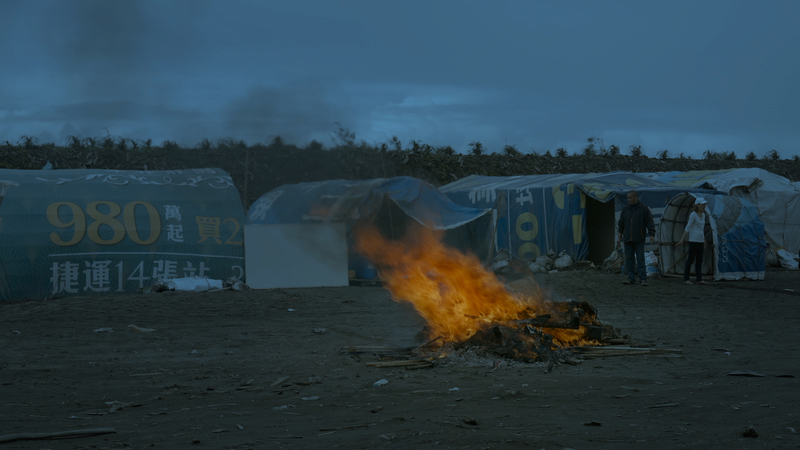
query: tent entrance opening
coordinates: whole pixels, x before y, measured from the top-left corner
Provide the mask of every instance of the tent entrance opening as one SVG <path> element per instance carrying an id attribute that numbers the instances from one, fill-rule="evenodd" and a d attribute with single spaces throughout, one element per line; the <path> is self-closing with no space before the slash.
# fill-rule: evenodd
<path id="1" fill-rule="evenodd" d="M 587 259 L 599 265 L 615 250 L 615 210 L 613 201 L 606 202 L 602 202 L 588 196 L 586 197 L 586 230 L 589 246 Z"/>

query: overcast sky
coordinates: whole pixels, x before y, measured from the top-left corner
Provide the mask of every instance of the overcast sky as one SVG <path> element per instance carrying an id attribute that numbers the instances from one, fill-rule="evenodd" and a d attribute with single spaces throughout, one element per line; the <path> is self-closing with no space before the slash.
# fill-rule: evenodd
<path id="1" fill-rule="evenodd" d="M 567 148 L 571 154 L 582 149 L 591 135 L 622 148 L 641 144 L 649 157 L 664 149 L 697 157 L 707 150 L 763 153 L 774 148 L 785 158 L 800 152 L 800 2 L 723 0 L 619 1 L 513 1 L 423 0 L 383 1 L 291 0 L 252 1 L 2 0 L 0 10 L 0 141 L 16 142 L 23 134 L 62 145 L 67 135 L 179 141 L 192 147 L 202 139 L 235 138 L 252 143 L 269 142 L 276 136 L 302 146 L 314 138 L 329 147 L 337 122 L 356 133 L 356 139 L 378 144 L 397 136 L 404 144 L 413 139 L 436 146 L 449 145 L 465 153 L 470 142 L 479 141 L 491 152 L 510 144 L 525 152 Z"/>

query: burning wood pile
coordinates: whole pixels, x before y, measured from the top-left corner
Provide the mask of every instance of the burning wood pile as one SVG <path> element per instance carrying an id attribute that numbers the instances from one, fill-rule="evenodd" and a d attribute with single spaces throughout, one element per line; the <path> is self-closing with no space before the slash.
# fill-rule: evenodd
<path id="1" fill-rule="evenodd" d="M 396 302 L 410 302 L 427 323 L 418 338 L 425 341 L 420 347 L 403 349 L 418 358 L 414 368 L 430 367 L 424 363 L 443 358 L 453 352 L 468 350 L 485 357 L 509 359 L 522 362 L 563 363 L 576 363 L 576 351 L 595 346 L 630 343 L 629 337 L 620 335 L 620 331 L 597 320 L 597 310 L 587 302 L 570 300 L 562 302 L 549 301 L 531 276 L 505 285 L 474 256 L 443 245 L 438 234 L 420 226 L 401 241 L 389 241 L 373 228 L 359 230 L 356 239 L 356 249 L 379 268 L 386 287 Z"/>

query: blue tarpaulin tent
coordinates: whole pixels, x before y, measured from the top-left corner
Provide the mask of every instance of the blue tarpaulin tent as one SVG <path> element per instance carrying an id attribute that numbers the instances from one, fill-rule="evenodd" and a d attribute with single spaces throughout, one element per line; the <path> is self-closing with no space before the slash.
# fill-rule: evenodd
<path id="1" fill-rule="evenodd" d="M 706 240 L 710 245 L 706 246 L 702 270 L 703 274 L 712 275 L 715 280 L 763 280 L 765 273 L 767 244 L 765 240 L 764 225 L 760 219 L 757 207 L 745 198 L 718 195 L 682 193 L 672 198 L 664 211 L 658 233 L 660 245 L 661 268 L 664 274 L 683 275 L 688 245 L 677 247 L 672 244 L 680 240 L 693 205 L 696 198 L 701 197 L 708 201 L 707 210 Z M 691 273 L 695 270 L 692 264 Z"/>
<path id="2" fill-rule="evenodd" d="M 628 172 L 532 175 L 508 177 L 497 177 L 472 175 L 444 186 L 439 189 L 457 204 L 481 208 L 491 208 L 497 211 L 497 228 L 496 245 L 498 250 L 506 250 L 514 257 L 531 261 L 551 250 L 557 253 L 564 250 L 575 260 L 589 260 L 600 263 L 614 251 L 616 235 L 615 228 L 619 212 L 626 203 L 626 192 L 636 190 L 641 201 L 650 207 L 657 223 L 669 199 L 687 189 Z M 714 192 L 697 188 L 696 192 Z"/>
<path id="3" fill-rule="evenodd" d="M 5 300 L 39 299 L 77 295 L 94 296 L 133 292 L 150 286 L 157 280 L 197 276 L 218 279 L 244 276 L 243 227 L 245 218 L 238 191 L 227 173 L 219 169 L 204 168 L 171 171 L 63 170 L 0 170 L 0 299 Z"/>
<path id="4" fill-rule="evenodd" d="M 281 186 L 265 194 L 252 204 L 248 212 L 248 224 L 286 224 L 342 222 L 347 224 L 348 237 L 352 244 L 351 228 L 361 220 L 374 221 L 382 230 L 396 238 L 401 237 L 409 219 L 432 229 L 446 230 L 446 242 L 462 249 L 469 249 L 480 253 L 480 249 L 489 245 L 491 210 L 463 206 L 453 203 L 427 182 L 411 177 L 397 177 L 393 178 L 357 181 L 347 180 L 335 180 L 301 183 Z M 350 269 L 358 272 L 357 277 L 365 277 L 362 263 L 356 255 L 351 252 Z"/>

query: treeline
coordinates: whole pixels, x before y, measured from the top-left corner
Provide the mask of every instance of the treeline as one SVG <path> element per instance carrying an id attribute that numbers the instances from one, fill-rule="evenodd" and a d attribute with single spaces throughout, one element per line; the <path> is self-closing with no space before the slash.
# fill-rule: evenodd
<path id="1" fill-rule="evenodd" d="M 335 137 L 333 145 L 327 148 L 317 141 L 303 147 L 285 143 L 278 137 L 268 144 L 251 144 L 230 139 L 214 141 L 204 140 L 190 148 L 168 141 L 155 145 L 150 140 L 140 141 L 109 136 L 101 138 L 81 138 L 70 136 L 64 146 L 39 142 L 34 138 L 24 136 L 15 143 L 5 142 L 0 145 L 0 168 L 19 169 L 40 169 L 48 164 L 55 169 L 175 170 L 208 167 L 221 168 L 230 174 L 238 188 L 246 208 L 263 194 L 283 184 L 334 179 L 363 179 L 411 176 L 423 179 L 440 186 L 472 174 L 498 176 L 538 174 L 607 172 L 618 171 L 645 172 L 708 170 L 747 167 L 761 168 L 795 181 L 800 179 L 800 158 L 796 154 L 790 159 L 782 159 L 777 151 L 772 150 L 759 156 L 752 152 L 740 157 L 732 152 L 705 151 L 700 159 L 671 154 L 666 150 L 657 151 L 654 156 L 648 156 L 642 146 L 631 146 L 624 152 L 616 145 L 605 146 L 599 138 L 589 138 L 584 148 L 571 154 L 564 147 L 550 151 L 524 153 L 509 144 L 497 152 L 491 152 L 479 142 L 471 142 L 467 154 L 460 154 L 449 146 L 433 146 L 416 141 L 404 144 L 395 138 L 378 146 L 356 141 L 354 134 L 341 127 Z"/>

